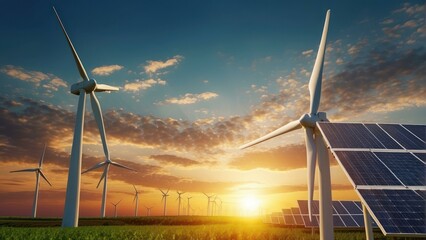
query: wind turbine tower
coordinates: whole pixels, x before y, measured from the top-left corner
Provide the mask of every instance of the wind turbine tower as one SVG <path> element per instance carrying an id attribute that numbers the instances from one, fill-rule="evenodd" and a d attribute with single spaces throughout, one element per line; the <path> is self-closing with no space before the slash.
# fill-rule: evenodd
<path id="1" fill-rule="evenodd" d="M 180 216 L 181 204 L 181 195 L 182 195 L 186 192 L 181 192 L 177 191 L 178 196 L 176 200 L 178 200 L 178 216 Z"/>
<path id="2" fill-rule="evenodd" d="M 134 184 L 133 186 L 135 191 L 135 196 L 133 201 L 135 202 L 135 217 L 139 216 L 138 215 L 138 195 L 139 193 L 136 188 Z"/>
<path id="3" fill-rule="evenodd" d="M 146 210 L 146 216 L 150 216 L 151 214 L 151 210 L 153 207 L 154 206 L 148 207 L 145 206 Z"/>
<path id="4" fill-rule="evenodd" d="M 203 193 L 207 198 L 208 202 L 207 209 L 207 216 L 211 215 L 210 214 L 210 206 L 211 198 L 215 195 L 207 195 L 207 194 L 203 192 Z"/>
<path id="5" fill-rule="evenodd" d="M 117 205 L 123 200 L 120 200 L 120 201 L 114 204 L 114 203 L 110 203 L 113 205 L 114 205 L 114 216 L 116 219 L 117 215 Z"/>
<path id="6" fill-rule="evenodd" d="M 189 217 L 190 213 L 190 208 L 191 210 L 190 205 L 190 199 L 193 197 L 188 196 L 187 199 L 187 214 Z"/>
<path id="7" fill-rule="evenodd" d="M 326 113 L 318 111 L 320 103 L 323 67 L 324 63 L 324 58 L 326 47 L 326 42 L 329 23 L 330 11 L 328 9 L 326 16 L 321 39 L 316 59 L 309 82 L 310 103 L 309 112 L 303 115 L 297 120 L 291 122 L 262 137 L 255 140 L 240 147 L 242 149 L 249 147 L 267 140 L 292 131 L 303 127 L 305 131 L 305 138 L 307 157 L 307 164 L 308 200 L 309 218 L 312 219 L 312 205 L 314 186 L 316 162 L 318 156 L 318 164 L 320 183 L 319 181 L 320 201 L 320 240 L 334 239 L 333 225 L 332 204 L 331 182 L 330 175 L 330 166 L 327 149 L 319 129 L 316 123 L 323 121 L 329 121 L 326 117 Z"/>
<path id="8" fill-rule="evenodd" d="M 164 201 L 163 216 L 166 216 L 167 198 L 169 195 L 168 196 L 169 189 L 165 192 L 160 189 L 160 190 L 162 194 L 162 201 Z"/>
<path id="9" fill-rule="evenodd" d="M 62 224 L 63 227 L 77 227 L 78 225 L 80 194 L 81 176 L 82 154 L 83 129 L 84 125 L 84 118 L 86 98 L 86 94 L 90 94 L 92 109 L 100 134 L 106 159 L 106 160 L 110 160 L 104 125 L 101 108 L 95 92 L 115 91 L 119 88 L 102 84 L 98 84 L 94 79 L 90 79 L 69 37 L 55 8 L 53 7 L 55 14 L 73 55 L 73 57 L 80 75 L 83 81 L 75 83 L 71 87 L 71 93 L 79 96 L 74 132 L 69 169 L 65 202 L 64 213 Z"/>
<path id="10" fill-rule="evenodd" d="M 33 203 L 32 214 L 33 218 L 36 218 L 37 212 L 38 195 L 40 182 L 40 176 L 51 186 L 52 186 L 42 171 L 42 165 L 44 158 L 46 149 L 46 145 L 45 145 L 41 156 L 39 162 L 38 168 L 23 169 L 21 170 L 10 171 L 10 173 L 21 172 L 35 172 L 36 174 L 36 182 L 34 198 Z"/>

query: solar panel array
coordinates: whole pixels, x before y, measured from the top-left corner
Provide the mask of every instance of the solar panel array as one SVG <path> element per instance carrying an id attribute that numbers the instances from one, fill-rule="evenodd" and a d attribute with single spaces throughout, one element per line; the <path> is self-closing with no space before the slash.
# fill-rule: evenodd
<path id="1" fill-rule="evenodd" d="M 357 201 L 332 201 L 333 211 L 333 220 L 334 226 L 338 228 L 342 228 L 346 227 L 351 228 L 364 227 L 364 221 L 361 203 Z M 308 200 L 298 200 L 298 203 L 305 227 L 319 227 L 319 201 L 315 200 L 312 203 L 312 221 L 309 220 L 308 205 Z M 373 226 L 377 226 L 376 225 L 373 220 Z"/>
<path id="2" fill-rule="evenodd" d="M 335 123 L 320 122 L 318 126 L 327 144 L 338 161 L 372 216 L 385 235 L 406 236 L 426 236 L 426 125 L 390 124 Z"/>

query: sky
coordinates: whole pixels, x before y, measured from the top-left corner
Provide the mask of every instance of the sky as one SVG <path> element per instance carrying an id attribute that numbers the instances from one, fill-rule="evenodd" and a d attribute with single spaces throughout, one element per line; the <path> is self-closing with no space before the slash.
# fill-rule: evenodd
<path id="1" fill-rule="evenodd" d="M 17 1 L 2 1 L 0 20 L 0 151 L 0 216 L 30 216 L 35 182 L 34 173 L 8 173 L 13 170 L 36 167 L 45 143 L 47 147 L 43 170 L 53 187 L 41 181 L 38 216 L 62 217 L 76 107 L 78 98 L 70 92 L 70 86 L 81 80 L 68 46 L 52 9 L 55 6 L 90 77 L 101 83 L 120 87 L 118 92 L 97 94 L 102 108 L 112 160 L 133 168 L 138 172 L 111 167 L 108 182 L 107 215 L 113 215 L 113 203 L 123 199 L 118 208 L 118 215 L 133 215 L 133 184 L 140 190 L 139 215 L 146 214 L 144 206 L 153 206 L 152 214 L 157 215 L 162 212 L 161 194 L 158 189 L 169 189 L 168 214 L 177 214 L 177 191 L 184 191 L 185 208 L 189 196 L 194 214 L 205 214 L 208 200 L 201 192 L 217 194 L 223 202 L 223 214 L 251 214 L 254 210 L 244 204 L 249 198 L 260 203 L 259 207 L 268 212 L 297 206 L 297 199 L 307 199 L 305 148 L 301 129 L 245 150 L 238 150 L 239 146 L 298 118 L 309 110 L 308 82 L 317 51 L 327 9 L 331 9 L 323 78 L 323 87 L 320 110 L 326 112 L 329 120 L 335 122 L 425 123 L 426 115 L 426 30 L 424 1 L 149 1 L 101 2 L 89 1 Z M 89 102 L 87 102 L 83 152 L 83 171 L 104 160 L 102 146 Z M 82 175 L 80 217 L 99 216 L 102 188 L 95 188 L 101 175 L 100 170 Z M 337 162 L 330 156 L 334 200 L 358 200 L 357 195 Z"/>

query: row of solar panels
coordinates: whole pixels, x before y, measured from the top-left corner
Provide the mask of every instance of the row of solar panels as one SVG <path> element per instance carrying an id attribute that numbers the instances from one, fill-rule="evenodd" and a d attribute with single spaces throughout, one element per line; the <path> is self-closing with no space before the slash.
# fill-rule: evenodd
<path id="1" fill-rule="evenodd" d="M 348 148 L 371 149 L 392 149 L 399 150 L 403 149 L 412 150 L 421 150 L 425 149 L 426 133 L 426 125 L 389 124 L 373 124 L 351 123 L 334 123 L 320 122 L 319 125 L 322 131 L 325 135 L 329 143 L 331 148 Z"/>
<path id="2" fill-rule="evenodd" d="M 319 202 L 314 200 L 312 205 L 313 211 L 312 222 L 309 218 L 308 211 L 308 204 L 307 200 L 298 200 L 299 208 L 283 209 L 282 212 L 275 212 L 271 214 L 266 215 L 264 221 L 268 223 L 290 226 L 302 226 L 310 228 L 319 226 Z M 364 221 L 361 203 L 356 201 L 333 201 L 333 222 L 335 227 L 341 228 L 345 227 L 352 228 L 364 227 Z M 373 226 L 377 226 L 374 222 L 373 220 Z"/>
<path id="3" fill-rule="evenodd" d="M 398 236 L 426 236 L 426 130 L 426 125 L 342 123 L 317 123 L 328 146 L 350 180 L 363 203 L 384 234 Z"/>

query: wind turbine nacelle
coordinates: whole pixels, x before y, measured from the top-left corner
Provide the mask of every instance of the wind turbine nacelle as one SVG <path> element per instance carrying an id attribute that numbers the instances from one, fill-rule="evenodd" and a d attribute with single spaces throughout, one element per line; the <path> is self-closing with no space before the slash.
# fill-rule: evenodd
<path id="1" fill-rule="evenodd" d="M 316 114 L 304 114 L 299 120 L 301 125 L 305 127 L 314 128 L 316 127 L 316 122 L 319 122 L 328 121 L 327 117 L 326 119 L 326 113 L 324 112 L 319 112 Z"/>
<path id="2" fill-rule="evenodd" d="M 96 82 L 94 79 L 90 79 L 89 81 L 84 81 L 76 83 L 72 85 L 71 86 L 71 93 L 77 95 L 79 95 L 81 89 L 85 90 L 86 94 L 87 93 L 93 92 L 96 88 L 97 83 Z"/>

